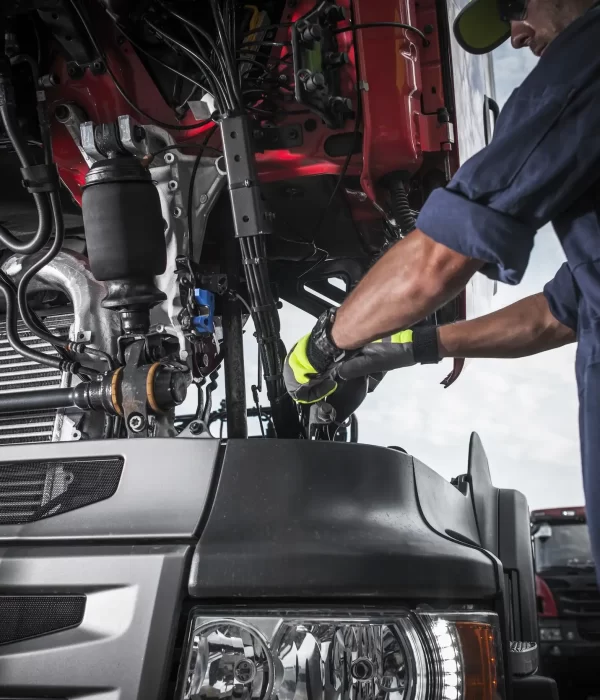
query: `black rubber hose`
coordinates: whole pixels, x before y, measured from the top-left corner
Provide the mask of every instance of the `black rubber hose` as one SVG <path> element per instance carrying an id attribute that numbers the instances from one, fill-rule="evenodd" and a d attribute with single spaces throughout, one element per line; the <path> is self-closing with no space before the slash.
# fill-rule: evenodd
<path id="1" fill-rule="evenodd" d="M 410 207 L 406 190 L 403 180 L 399 177 L 392 180 L 389 187 L 391 196 L 391 208 L 396 224 L 400 229 L 403 235 L 406 235 L 416 228 L 416 221 L 413 215 Z"/>
<path id="2" fill-rule="evenodd" d="M 52 229 L 52 221 L 50 204 L 46 193 L 32 193 L 38 214 L 38 227 L 36 232 L 29 240 L 22 240 L 16 237 L 4 226 L 0 223 L 0 243 L 14 253 L 29 254 L 38 252 L 49 240 Z M 17 122 L 12 94 L 12 85 L 5 75 L 0 75 L 0 117 L 7 135 L 23 168 L 30 167 L 34 162 L 29 150 L 27 142 L 20 130 Z"/>
<path id="3" fill-rule="evenodd" d="M 6 306 L 6 323 L 5 321 L 7 339 L 13 350 L 22 356 L 33 361 L 62 371 L 65 363 L 62 359 L 50 356 L 32 349 L 22 342 L 18 334 L 17 323 L 17 308 L 16 299 L 17 293 L 13 283 L 1 269 L 0 272 L 0 290 L 4 295 Z"/>
<path id="4" fill-rule="evenodd" d="M 29 307 L 27 300 L 27 288 L 34 276 L 55 257 L 62 247 L 64 240 L 64 223 L 60 201 L 57 193 L 51 193 L 50 196 L 54 215 L 55 235 L 51 246 L 45 254 L 25 271 L 19 282 L 17 296 L 19 312 L 23 321 L 29 330 L 46 342 L 61 347 L 66 347 L 68 343 L 51 334 L 33 313 Z"/>

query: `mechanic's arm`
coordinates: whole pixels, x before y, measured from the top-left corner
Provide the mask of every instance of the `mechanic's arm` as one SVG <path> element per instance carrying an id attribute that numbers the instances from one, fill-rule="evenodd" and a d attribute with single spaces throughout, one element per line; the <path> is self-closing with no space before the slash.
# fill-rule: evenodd
<path id="1" fill-rule="evenodd" d="M 417 229 L 393 246 L 371 269 L 339 309 L 331 333 L 334 342 L 338 348 L 346 350 L 359 348 L 371 341 L 412 325 L 433 312 L 460 292 L 483 263 L 463 255 L 435 241 Z"/>
<path id="2" fill-rule="evenodd" d="M 438 345 L 440 357 L 479 358 L 516 358 L 532 355 L 559 347 L 575 341 L 577 336 L 574 330 L 560 322 L 552 313 L 547 299 L 542 292 L 528 297 L 500 310 L 476 319 L 438 327 Z"/>

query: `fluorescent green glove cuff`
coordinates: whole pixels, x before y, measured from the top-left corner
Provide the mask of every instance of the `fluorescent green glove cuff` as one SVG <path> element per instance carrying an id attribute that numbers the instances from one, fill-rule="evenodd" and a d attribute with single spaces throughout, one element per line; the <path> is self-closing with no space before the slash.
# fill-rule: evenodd
<path id="1" fill-rule="evenodd" d="M 332 378 L 330 373 L 319 375 L 308 359 L 307 354 L 307 347 L 311 333 L 300 339 L 288 355 L 285 362 L 283 374 L 284 380 L 289 393 L 296 402 L 302 404 L 311 404 L 322 400 L 333 393 L 337 388 L 337 384 Z"/>

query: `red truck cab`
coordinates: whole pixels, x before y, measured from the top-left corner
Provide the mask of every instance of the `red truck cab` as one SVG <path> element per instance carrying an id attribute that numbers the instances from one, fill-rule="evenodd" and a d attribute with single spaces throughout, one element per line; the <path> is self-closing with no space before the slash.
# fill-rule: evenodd
<path id="1" fill-rule="evenodd" d="M 545 673 L 558 681 L 560 696 L 575 700 L 600 692 L 600 678 L 597 667 L 600 656 L 600 597 L 592 555 L 584 507 L 533 510 L 531 517 L 537 591 L 541 661 Z"/>

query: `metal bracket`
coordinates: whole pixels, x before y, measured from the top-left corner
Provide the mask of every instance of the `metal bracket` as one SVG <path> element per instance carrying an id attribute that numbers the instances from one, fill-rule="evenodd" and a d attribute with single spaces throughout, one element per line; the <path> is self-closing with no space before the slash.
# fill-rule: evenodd
<path id="1" fill-rule="evenodd" d="M 270 233 L 270 226 L 265 214 L 260 192 L 254 156 L 252 149 L 252 139 L 247 115 L 223 119 L 220 125 L 231 200 L 233 213 L 236 237 L 240 238 Z"/>
<path id="2" fill-rule="evenodd" d="M 87 66 L 95 75 L 105 72 L 105 67 L 101 57 L 96 54 L 89 39 L 81 26 L 79 19 L 65 0 L 55 0 L 50 7 L 38 9 L 38 13 L 43 22 L 48 26 L 50 30 L 62 47 L 69 59 L 67 67 L 68 73 L 71 78 L 76 79 L 82 76 Z"/>
<path id="3" fill-rule="evenodd" d="M 351 100 L 341 96 L 339 68 L 349 60 L 346 55 L 339 52 L 336 38 L 331 30 L 340 20 L 344 19 L 344 11 L 331 0 L 325 0 L 294 24 L 291 31 L 296 100 L 320 116 L 330 129 L 342 129 L 346 120 L 354 114 Z"/>
<path id="4" fill-rule="evenodd" d="M 288 149 L 301 146 L 303 145 L 303 129 L 301 124 L 290 124 L 277 127 L 255 128 L 252 133 L 254 147 L 255 151 L 261 153 L 267 150 Z"/>

